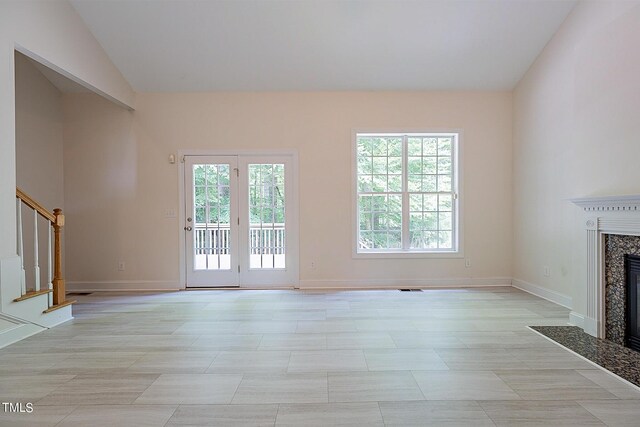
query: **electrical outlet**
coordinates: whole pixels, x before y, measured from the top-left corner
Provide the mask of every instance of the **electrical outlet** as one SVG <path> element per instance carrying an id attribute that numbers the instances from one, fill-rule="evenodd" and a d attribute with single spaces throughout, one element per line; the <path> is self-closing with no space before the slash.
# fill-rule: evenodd
<path id="1" fill-rule="evenodd" d="M 125 271 L 125 262 L 123 261 L 119 261 L 118 264 L 118 271 Z"/>
<path id="2" fill-rule="evenodd" d="M 471 266 L 471 261 L 468 257 L 466 260 L 465 258 L 465 268 L 470 268 Z"/>
<path id="3" fill-rule="evenodd" d="M 551 273 L 550 271 L 550 267 L 548 266 L 543 266 L 543 273 L 545 277 L 550 277 Z"/>
<path id="4" fill-rule="evenodd" d="M 315 261 L 312 261 L 310 264 L 310 268 L 313 269 L 317 268 L 316 267 Z"/>

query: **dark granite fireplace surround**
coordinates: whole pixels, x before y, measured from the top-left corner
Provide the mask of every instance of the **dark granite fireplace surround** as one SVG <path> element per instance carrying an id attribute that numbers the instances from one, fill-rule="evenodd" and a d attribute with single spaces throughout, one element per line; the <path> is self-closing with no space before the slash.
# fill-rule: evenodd
<path id="1" fill-rule="evenodd" d="M 621 345 L 625 345 L 626 289 L 625 255 L 635 255 L 640 256 L 640 236 L 606 234 L 604 244 L 605 252 L 605 327 L 606 339 Z"/>

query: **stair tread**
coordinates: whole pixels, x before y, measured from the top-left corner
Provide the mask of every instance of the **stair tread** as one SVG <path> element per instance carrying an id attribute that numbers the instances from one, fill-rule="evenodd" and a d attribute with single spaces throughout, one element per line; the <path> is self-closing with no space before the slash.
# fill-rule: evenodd
<path id="1" fill-rule="evenodd" d="M 21 296 L 13 300 L 14 302 L 18 302 L 22 301 L 42 295 L 44 295 L 48 294 L 53 291 L 47 289 L 43 289 L 45 290 L 36 291 L 32 291 L 28 292 Z"/>
<path id="2" fill-rule="evenodd" d="M 73 304 L 77 302 L 76 300 L 66 300 L 60 304 L 52 306 L 46 310 L 43 311 L 43 313 L 48 313 Z"/>

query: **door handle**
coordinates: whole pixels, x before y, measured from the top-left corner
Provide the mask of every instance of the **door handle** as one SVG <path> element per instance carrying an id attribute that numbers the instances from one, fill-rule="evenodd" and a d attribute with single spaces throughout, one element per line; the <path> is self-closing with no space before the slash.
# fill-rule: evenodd
<path id="1" fill-rule="evenodd" d="M 183 230 L 188 231 L 192 231 L 192 227 L 191 226 L 187 226 L 183 228 L 185 229 Z"/>

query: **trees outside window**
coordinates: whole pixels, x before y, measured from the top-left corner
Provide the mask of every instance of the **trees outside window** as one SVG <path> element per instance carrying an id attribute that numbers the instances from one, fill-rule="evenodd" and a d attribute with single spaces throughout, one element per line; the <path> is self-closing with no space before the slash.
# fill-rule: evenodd
<path id="1" fill-rule="evenodd" d="M 356 134 L 356 141 L 357 231 L 357 253 L 392 252 L 456 252 L 458 247 L 457 212 L 457 155 L 458 133 L 434 133 L 430 134 Z"/>

